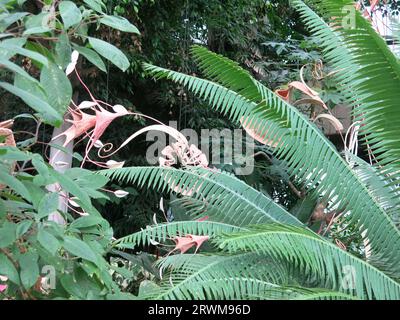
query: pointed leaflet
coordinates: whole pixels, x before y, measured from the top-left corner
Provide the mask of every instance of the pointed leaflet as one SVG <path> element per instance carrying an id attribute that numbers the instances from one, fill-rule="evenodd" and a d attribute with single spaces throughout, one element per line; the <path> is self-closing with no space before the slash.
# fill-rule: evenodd
<path id="1" fill-rule="evenodd" d="M 65 249 L 71 253 L 76 256 L 92 262 L 96 264 L 98 263 L 96 256 L 93 251 L 86 243 L 81 240 L 69 236 L 65 236 L 63 245 Z"/>
<path id="2" fill-rule="evenodd" d="M 10 84 L 5 82 L 0 82 L 0 87 L 10 92 L 19 97 L 28 105 L 33 109 L 39 113 L 45 122 L 53 125 L 58 126 L 62 123 L 62 116 L 46 102 L 42 100 L 34 95 L 28 92 Z"/>
<path id="3" fill-rule="evenodd" d="M 59 5 L 59 9 L 62 19 L 63 20 L 65 29 L 67 29 L 72 26 L 77 24 L 82 20 L 82 16 L 80 11 L 78 7 L 71 1 L 62 1 Z"/>
<path id="4" fill-rule="evenodd" d="M 48 67 L 43 67 L 40 77 L 40 82 L 45 90 L 47 94 L 48 98 L 48 102 L 62 115 L 64 114 L 67 108 L 70 103 L 72 95 L 72 88 L 70 82 L 65 74 L 58 66 L 53 63 L 49 63 Z"/>
<path id="5" fill-rule="evenodd" d="M 74 49 L 76 50 L 82 55 L 90 62 L 104 72 L 107 72 L 106 66 L 100 56 L 93 50 L 88 48 L 75 45 L 74 44 Z"/>
<path id="6" fill-rule="evenodd" d="M 99 39 L 89 37 L 89 42 L 92 47 L 96 51 L 102 56 L 110 61 L 120 69 L 123 71 L 126 71 L 130 65 L 128 58 L 125 55 L 121 50 L 111 44 Z"/>
<path id="7" fill-rule="evenodd" d="M 139 30 L 126 19 L 122 17 L 105 15 L 105 16 L 100 19 L 100 23 L 122 31 L 125 32 L 140 34 Z"/>

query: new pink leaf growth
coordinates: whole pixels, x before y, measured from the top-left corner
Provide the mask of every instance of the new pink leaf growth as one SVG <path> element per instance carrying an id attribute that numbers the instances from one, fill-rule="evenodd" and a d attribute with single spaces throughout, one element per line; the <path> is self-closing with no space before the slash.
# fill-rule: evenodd
<path id="1" fill-rule="evenodd" d="M 5 291 L 6 290 L 8 286 L 5 284 L 0 284 L 0 293 Z M 7 277 L 3 276 L 0 275 L 0 280 L 1 282 L 5 282 L 9 279 Z"/>
<path id="2" fill-rule="evenodd" d="M 209 236 L 203 236 L 191 235 L 189 234 L 184 237 L 180 237 L 178 236 L 173 239 L 176 245 L 173 251 L 179 250 L 182 254 L 184 253 L 194 246 L 196 246 L 196 252 L 200 247 L 203 243 L 209 239 Z"/>

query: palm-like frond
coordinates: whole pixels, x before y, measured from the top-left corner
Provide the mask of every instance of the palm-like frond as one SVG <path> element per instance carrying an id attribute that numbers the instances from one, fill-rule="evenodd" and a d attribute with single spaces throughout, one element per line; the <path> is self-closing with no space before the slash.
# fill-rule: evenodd
<path id="1" fill-rule="evenodd" d="M 377 168 L 371 165 L 360 158 L 352 154 L 348 154 L 348 156 L 355 165 L 354 170 L 359 177 L 367 186 L 371 193 L 374 197 L 388 213 L 391 217 L 394 222 L 398 225 L 399 221 L 400 207 L 400 190 L 396 190 L 396 189 L 390 182 L 390 178 L 383 176 L 382 172 Z"/>
<path id="2" fill-rule="evenodd" d="M 365 136 L 364 141 L 370 144 L 381 164 L 388 166 L 387 170 L 397 173 L 397 180 L 400 175 L 400 141 L 399 137 L 400 117 L 399 109 L 400 93 L 400 62 L 389 48 L 382 37 L 375 31 L 370 22 L 365 19 L 358 10 L 352 9 L 355 3 L 351 0 L 311 0 L 306 2 L 316 6 L 319 16 L 301 0 L 293 0 L 292 2 L 308 26 L 313 35 L 318 38 L 324 51 L 324 55 L 337 72 L 336 77 L 339 82 L 339 87 L 347 98 L 350 107 L 354 107 L 354 115 L 363 122 L 362 132 Z M 354 25 L 347 24 L 352 21 Z"/>
<path id="3" fill-rule="evenodd" d="M 300 227 L 268 224 L 263 226 L 254 226 L 247 231 L 219 236 L 215 241 L 220 248 L 232 253 L 247 251 L 268 255 L 277 259 L 286 260 L 308 273 L 312 273 L 323 279 L 329 280 L 332 289 L 351 294 L 353 290 L 355 295 L 362 299 L 400 299 L 400 284 L 395 281 L 376 268 L 344 251 L 335 245 L 328 242 L 309 230 Z M 345 285 L 344 280 L 351 280 Z M 349 278 L 345 278 L 348 271 Z M 353 282 L 354 288 L 350 287 Z"/>
<path id="4" fill-rule="evenodd" d="M 119 239 L 114 242 L 113 245 L 119 248 L 128 248 L 132 249 L 141 245 L 150 245 L 152 241 L 160 242 L 164 242 L 169 238 L 188 234 L 205 235 L 212 237 L 223 232 L 225 233 L 243 230 L 242 228 L 224 223 L 211 221 L 177 221 L 175 222 L 163 223 L 150 226 L 147 226 L 146 229 L 140 231 Z"/>
<path id="5" fill-rule="evenodd" d="M 308 290 L 303 293 L 304 294 L 300 293 L 293 299 L 298 300 L 359 300 L 358 298 L 352 295 L 347 294 L 335 291 L 331 291 L 322 289 L 315 289 L 313 290 Z"/>
<path id="6" fill-rule="evenodd" d="M 238 63 L 229 59 L 208 51 L 206 48 L 199 46 L 192 46 L 191 52 L 200 70 L 209 77 L 209 79 L 222 85 L 237 93 L 251 101 L 259 97 L 259 93 L 255 84 L 248 71 L 240 67 Z"/>
<path id="7" fill-rule="evenodd" d="M 219 212 L 229 216 L 229 223 L 240 227 L 252 224 L 274 222 L 278 222 L 287 224 L 302 225 L 302 223 L 271 199 L 247 185 L 242 181 L 231 175 L 221 172 L 216 172 L 206 169 L 189 167 L 185 170 L 181 169 L 157 167 L 133 167 L 129 168 L 110 169 L 98 172 L 114 180 L 135 183 L 140 187 L 145 185 L 150 188 L 153 188 L 159 191 L 173 191 L 179 194 L 192 194 L 191 196 L 201 200 L 205 203 L 218 208 Z"/>
<path id="8" fill-rule="evenodd" d="M 212 107 L 228 116 L 234 121 L 245 119 L 257 130 L 260 135 L 278 143 L 274 151 L 276 156 L 285 161 L 291 175 L 303 182 L 306 187 L 315 189 L 315 191 L 329 199 L 336 199 L 336 204 L 340 210 L 347 210 L 352 223 L 367 233 L 372 249 L 372 253 L 383 258 L 388 263 L 384 266 L 392 273 L 400 274 L 400 233 L 385 210 L 376 200 L 363 182 L 340 155 L 319 129 L 295 108 L 289 105 L 260 83 L 251 78 L 259 93 L 258 97 L 251 100 L 248 92 L 253 92 L 253 88 L 240 90 L 246 92 L 246 97 L 219 84 L 177 72 L 153 66 L 147 65 L 146 69 L 157 78 L 167 78 L 184 85 L 198 96 L 209 102 Z M 223 78 L 215 76 L 220 81 L 237 89 L 235 78 L 247 76 L 245 72 L 238 72 L 238 66 L 228 63 L 226 59 L 212 53 L 208 53 L 212 58 L 203 69 L 210 73 L 211 64 L 217 64 L 217 70 L 221 70 L 222 66 L 232 72 L 234 79 L 230 81 L 225 79 L 229 74 L 227 70 Z M 203 60 L 206 53 L 202 51 Z"/>
<path id="9" fill-rule="evenodd" d="M 170 256 L 161 260 L 158 264 L 165 273 L 160 287 L 147 294 L 144 298 L 153 299 L 271 299 L 287 300 L 292 299 L 328 300 L 357 299 L 355 296 L 321 288 L 307 288 L 292 285 L 286 269 L 282 263 L 274 263 L 271 259 L 252 253 L 242 253 L 227 256 L 221 255 L 213 255 L 187 254 Z"/>
<path id="10" fill-rule="evenodd" d="M 161 300 L 159 299 L 243 299 L 252 296 L 265 296 L 267 291 L 274 290 L 278 293 L 280 286 L 275 283 L 281 283 L 286 284 L 288 281 L 285 269 L 274 263 L 269 259 L 253 253 L 242 253 L 235 255 L 206 255 L 196 254 L 172 255 L 160 260 L 158 265 L 164 273 L 162 285 L 152 293 L 151 292 L 144 298 Z"/>

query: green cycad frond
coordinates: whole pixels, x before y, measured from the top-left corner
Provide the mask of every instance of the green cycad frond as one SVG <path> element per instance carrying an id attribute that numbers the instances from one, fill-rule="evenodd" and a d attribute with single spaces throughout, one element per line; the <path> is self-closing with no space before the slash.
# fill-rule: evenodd
<path id="1" fill-rule="evenodd" d="M 291 0 L 300 13 L 311 31 L 321 42 L 326 58 L 337 71 L 337 77 L 350 105 L 354 107 L 355 116 L 363 122 L 362 132 L 366 135 L 365 141 L 371 145 L 382 165 L 388 165 L 396 170 L 400 170 L 400 141 L 399 137 L 400 117 L 399 109 L 400 93 L 400 64 L 397 58 L 391 51 L 382 37 L 375 31 L 370 22 L 365 19 L 358 10 L 348 11 L 355 5 L 353 0 L 314 0 L 306 1 L 316 6 L 326 23 L 301 0 Z M 350 22 L 349 18 L 354 17 L 354 26 L 348 26 L 343 22 Z"/>
<path id="2" fill-rule="evenodd" d="M 335 291 L 330 291 L 322 289 L 312 289 L 305 291 L 303 294 L 299 292 L 299 294 L 293 299 L 296 300 L 359 300 L 357 297 L 347 294 Z"/>
<path id="3" fill-rule="evenodd" d="M 361 299 L 400 299 L 400 284 L 395 281 L 379 270 L 362 260 L 344 251 L 332 243 L 328 242 L 309 230 L 300 227 L 268 224 L 268 225 L 251 227 L 248 231 L 218 236 L 215 241 L 220 248 L 232 253 L 247 251 L 255 252 L 279 259 L 286 260 L 306 273 L 312 273 L 323 279 L 329 280 L 332 289 L 347 293 L 352 293 L 349 284 L 354 283 L 354 294 Z M 343 285 L 346 279 L 351 281 L 347 285 Z"/>
<path id="4" fill-rule="evenodd" d="M 140 187 L 145 186 L 161 191 L 169 190 L 181 194 L 187 194 L 191 193 L 191 196 L 201 200 L 207 205 L 208 204 L 218 207 L 219 211 L 230 216 L 230 223 L 239 226 L 245 226 L 251 224 L 274 222 L 278 222 L 287 224 L 302 225 L 302 223 L 271 199 L 247 185 L 242 181 L 229 174 L 220 172 L 216 172 L 206 169 L 189 167 L 185 170 L 181 169 L 157 167 L 133 167 L 129 168 L 110 169 L 98 172 L 114 180 L 135 183 Z"/>
<path id="5" fill-rule="evenodd" d="M 170 79 L 185 86 L 200 98 L 206 100 L 214 108 L 221 113 L 230 117 L 234 121 L 239 121 L 242 117 L 247 118 L 252 117 L 251 111 L 257 107 L 257 103 L 251 101 L 236 92 L 214 82 L 162 68 L 148 64 L 144 64 L 145 69 L 156 78 L 159 79 L 165 78 Z M 276 114 L 276 119 L 279 119 L 279 114 Z"/>
<path id="6" fill-rule="evenodd" d="M 171 205 L 175 205 L 180 207 L 185 210 L 185 214 L 193 219 L 200 218 L 207 216 L 213 221 L 225 223 L 231 225 L 237 226 L 239 220 L 236 215 L 232 215 L 219 207 L 218 203 L 214 204 L 205 202 L 204 199 L 185 196 L 179 197 L 171 201 Z"/>
<path id="7" fill-rule="evenodd" d="M 350 161 L 354 161 L 355 165 L 354 170 L 361 180 L 367 185 L 369 190 L 376 200 L 376 201 L 380 203 L 382 208 L 384 208 L 394 222 L 398 225 L 399 221 L 400 207 L 400 192 L 393 187 L 390 182 L 390 178 L 386 177 L 377 167 L 371 165 L 360 158 L 352 154 L 348 154 Z"/>
<path id="8" fill-rule="evenodd" d="M 218 83 L 219 83 L 225 87 L 238 93 L 242 96 L 252 101 L 260 96 L 256 86 L 248 71 L 240 67 L 239 64 L 227 58 L 208 51 L 206 48 L 199 46 L 192 46 L 191 52 L 197 64 L 202 72 L 209 77 L 209 79 Z"/>
<path id="9" fill-rule="evenodd" d="M 113 245 L 120 248 L 130 248 L 132 249 L 137 246 L 144 245 L 150 245 L 152 241 L 164 242 L 169 238 L 189 234 L 214 236 L 223 232 L 226 233 L 243 230 L 242 228 L 224 223 L 211 221 L 177 221 L 175 222 L 163 223 L 146 227 L 146 229 L 140 231 L 119 239 L 114 242 Z"/>
<path id="10" fill-rule="evenodd" d="M 189 283 L 185 281 L 191 276 L 187 274 L 174 274 L 171 278 L 171 282 L 163 284 L 140 298 L 154 300 L 228 300 L 257 299 L 278 299 L 282 300 L 287 298 L 291 292 L 286 294 L 283 289 L 269 282 L 252 278 L 235 277 L 219 278 L 213 278 L 201 279 L 197 278 Z"/>
<path id="11" fill-rule="evenodd" d="M 242 253 L 235 255 L 226 256 L 220 255 L 207 255 L 193 254 L 175 255 L 162 259 L 158 264 L 161 269 L 166 271 L 162 284 L 146 297 L 152 299 L 277 299 L 281 300 L 294 299 L 332 300 L 337 299 L 357 299 L 357 297 L 343 293 L 320 288 L 306 288 L 290 285 L 290 280 L 283 264 L 274 262 L 267 258 L 253 253 Z"/>
<path id="12" fill-rule="evenodd" d="M 144 298 L 155 299 L 242 299 L 251 296 L 265 295 L 266 291 L 281 287 L 275 284 L 280 283 L 286 284 L 288 280 L 286 270 L 269 259 L 253 253 L 242 253 L 235 255 L 217 255 L 185 254 L 172 255 L 160 260 L 158 265 L 165 273 L 163 276 L 163 282 L 159 288 Z"/>
<path id="13" fill-rule="evenodd" d="M 300 111 L 288 104 L 260 83 L 253 79 L 260 95 L 258 100 L 252 101 L 231 90 L 213 82 L 186 75 L 181 73 L 153 66 L 146 65 L 146 69 L 157 78 L 167 78 L 184 85 L 198 96 L 209 102 L 212 107 L 228 116 L 234 121 L 245 119 L 257 130 L 258 134 L 276 142 L 275 154 L 288 165 L 290 174 L 302 182 L 307 188 L 315 188 L 315 192 L 322 194 L 330 200 L 335 199 L 339 210 L 346 210 L 350 213 L 349 217 L 352 223 L 363 230 L 367 230 L 373 255 L 381 257 L 387 262 L 385 266 L 391 274 L 400 274 L 400 232 L 386 212 L 376 200 L 363 182 L 340 155 L 332 144 L 314 124 L 309 121 Z M 221 63 L 228 69 L 230 64 L 225 62 L 225 58 L 221 59 Z M 212 57 L 212 62 L 220 56 L 209 53 Z M 236 64 L 232 69 L 233 74 L 238 73 Z"/>

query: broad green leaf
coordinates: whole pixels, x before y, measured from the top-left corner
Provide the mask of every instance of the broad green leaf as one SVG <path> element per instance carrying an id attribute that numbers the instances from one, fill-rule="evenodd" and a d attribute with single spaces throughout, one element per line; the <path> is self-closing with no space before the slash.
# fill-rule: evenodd
<path id="1" fill-rule="evenodd" d="M 50 175 L 49 168 L 48 164 L 44 162 L 42 157 L 38 154 L 34 154 L 34 155 L 32 158 L 32 163 L 40 175 L 46 176 L 46 177 Z"/>
<path id="2" fill-rule="evenodd" d="M 64 290 L 65 290 L 73 297 L 75 297 L 83 300 L 84 298 L 84 291 L 76 281 L 74 281 L 73 276 L 68 274 L 62 274 L 60 278 L 60 282 Z"/>
<path id="3" fill-rule="evenodd" d="M 75 151 L 72 155 L 71 152 L 68 149 L 62 146 L 55 144 L 49 143 L 48 146 L 54 148 L 58 150 L 60 150 L 68 155 L 71 155 L 71 156 L 79 161 L 82 161 L 83 159 L 83 157 L 79 154 L 76 152 Z"/>
<path id="4" fill-rule="evenodd" d="M 126 19 L 122 17 L 105 15 L 105 16 L 100 19 L 100 23 L 122 31 L 125 32 L 140 34 L 139 29 L 138 31 L 137 27 L 132 24 Z"/>
<path id="5" fill-rule="evenodd" d="M 102 293 L 102 289 L 99 283 L 93 276 L 93 274 L 89 275 L 83 268 L 75 268 L 73 275 L 65 276 L 66 275 L 61 276 L 60 282 L 66 291 L 73 296 L 84 300 L 88 300 L 92 299 L 97 300 L 101 298 Z M 97 271 L 99 278 L 106 283 L 105 279 L 110 275 L 101 274 Z"/>
<path id="6" fill-rule="evenodd" d="M 25 49 L 38 53 L 47 58 L 48 61 L 54 61 L 55 59 L 54 55 L 53 54 L 47 47 L 40 43 L 31 41 L 27 41 L 26 46 L 25 44 Z M 32 59 L 32 63 L 39 69 L 41 70 L 44 66 L 41 62 L 34 59 Z"/>
<path id="7" fill-rule="evenodd" d="M 42 87 L 39 82 L 33 82 L 26 78 L 21 76 L 18 74 L 16 74 L 14 80 L 14 86 L 18 87 L 18 88 L 28 92 L 29 93 L 44 101 L 47 101 L 47 96 L 43 88 Z"/>
<path id="8" fill-rule="evenodd" d="M 32 251 L 28 251 L 27 253 L 23 254 L 19 257 L 19 263 L 21 270 L 20 275 L 23 286 L 27 289 L 31 288 L 36 282 L 40 276 L 38 262 L 38 255 L 37 253 Z"/>
<path id="9" fill-rule="evenodd" d="M 100 13 L 103 13 L 103 7 L 104 9 L 106 8 L 102 1 L 100 0 L 83 0 L 90 8 Z"/>
<path id="10" fill-rule="evenodd" d="M 107 300 L 137 300 L 136 296 L 133 295 L 133 294 L 125 292 L 115 292 L 117 293 L 109 294 L 106 297 Z"/>
<path id="11" fill-rule="evenodd" d="M 60 246 L 60 244 L 57 238 L 53 236 L 53 235 L 42 228 L 40 228 L 37 235 L 37 239 L 40 244 L 48 251 L 53 255 L 55 255 Z"/>
<path id="12" fill-rule="evenodd" d="M 19 238 L 23 236 L 29 229 L 32 225 L 33 222 L 30 220 L 23 220 L 17 224 L 16 231 L 16 237 Z"/>
<path id="13" fill-rule="evenodd" d="M 0 44 L 6 45 L 8 44 L 9 45 L 21 47 L 26 44 L 26 38 L 9 38 L 11 39 L 6 39 L 0 42 Z M 12 51 L 5 49 L 1 49 L 0 47 L 0 57 L 7 60 L 11 58 L 14 54 Z"/>
<path id="14" fill-rule="evenodd" d="M 34 34 L 38 34 L 45 33 L 51 31 L 50 27 L 45 27 L 39 26 L 41 27 L 36 27 L 30 28 L 24 31 L 23 35 L 28 36 Z"/>
<path id="15" fill-rule="evenodd" d="M 30 81 L 37 82 L 37 80 L 31 76 L 22 68 L 12 62 L 8 60 L 6 60 L 0 57 L 0 65 L 1 65 L 15 73 L 17 73 L 22 76 L 29 79 Z"/>
<path id="16" fill-rule="evenodd" d="M 89 26 L 86 24 L 79 24 L 77 28 L 76 29 L 76 34 L 78 34 L 83 37 L 84 37 L 88 36 Z"/>
<path id="17" fill-rule="evenodd" d="M 62 66 L 64 70 L 69 63 L 70 63 L 71 59 L 71 48 L 68 36 L 66 33 L 62 33 L 58 38 L 58 40 L 55 46 L 55 61 L 56 61 L 58 65 Z"/>
<path id="18" fill-rule="evenodd" d="M 16 239 L 16 225 L 12 223 L 8 222 L 6 222 L 0 229 L 0 248 L 4 248 L 10 246 Z"/>
<path id="19" fill-rule="evenodd" d="M 83 191 L 81 189 L 68 175 L 69 174 L 62 174 L 54 170 L 51 173 L 61 186 L 64 190 L 72 194 L 78 198 L 82 206 L 85 210 L 91 210 L 92 208 L 91 202 L 89 196 Z"/>
<path id="20" fill-rule="evenodd" d="M 0 16 L 0 32 L 4 32 L 8 26 L 9 27 L 12 24 L 24 17 L 29 13 L 25 12 L 17 12 L 15 13 L 1 13 Z"/>
<path id="21" fill-rule="evenodd" d="M 76 50 L 82 55 L 89 61 L 101 70 L 105 72 L 107 72 L 106 66 L 101 58 L 95 51 L 88 48 L 79 46 L 74 44 L 74 49 Z"/>
<path id="22" fill-rule="evenodd" d="M 3 147 L 5 146 L 1 147 L 0 146 L 0 150 L 5 151 L 4 155 L 3 153 L 2 156 L 2 160 L 22 161 L 29 161 L 32 157 L 28 154 L 14 147 L 8 147 L 10 146 Z"/>
<path id="23" fill-rule="evenodd" d="M 62 19 L 63 20 L 65 29 L 67 29 L 72 26 L 77 24 L 82 20 L 82 16 L 80 11 L 78 7 L 71 1 L 62 1 L 59 5 L 59 9 Z"/>
<path id="24" fill-rule="evenodd" d="M 38 212 L 38 218 L 40 219 L 46 217 L 57 210 L 59 202 L 59 195 L 56 193 L 47 193 L 42 199 L 39 203 Z"/>
<path id="25" fill-rule="evenodd" d="M 0 43 L 0 49 L 2 49 L 13 55 L 18 54 L 25 56 L 37 61 L 46 66 L 47 66 L 48 62 L 47 58 L 40 54 L 36 52 L 26 49 L 23 48 L 17 45 L 9 43 L 5 43 L 5 41 L 4 41 Z"/>
<path id="26" fill-rule="evenodd" d="M 31 16 L 26 20 L 25 25 L 26 30 L 24 31 L 23 35 L 39 34 L 51 31 L 53 22 L 54 22 L 53 18 L 51 14 L 46 12 L 43 12 L 36 15 L 32 16 Z"/>
<path id="27" fill-rule="evenodd" d="M 45 90 L 48 97 L 48 101 L 62 116 L 66 111 L 69 105 L 72 97 L 72 88 L 69 80 L 63 71 L 56 65 L 50 62 L 48 66 L 43 68 L 40 77 L 40 82 L 42 86 Z"/>
<path id="28" fill-rule="evenodd" d="M 102 222 L 103 220 L 101 217 L 89 215 L 90 216 L 87 216 L 81 217 L 75 220 L 70 224 L 70 228 L 75 228 L 77 229 L 89 227 L 96 225 Z"/>
<path id="29" fill-rule="evenodd" d="M 40 114 L 44 121 L 50 124 L 57 126 L 61 125 L 63 120 L 61 115 L 54 110 L 48 103 L 40 99 L 34 95 L 26 91 L 5 82 L 0 82 L 0 87 L 10 92 L 19 97 L 28 105 Z"/>
<path id="30" fill-rule="evenodd" d="M 19 275 L 17 270 L 13 263 L 11 262 L 7 256 L 0 252 L 0 274 L 9 278 L 9 280 L 18 285 L 20 284 Z"/>
<path id="31" fill-rule="evenodd" d="M 110 61 L 119 68 L 123 71 L 126 71 L 130 65 L 128 58 L 127 58 L 123 52 L 116 47 L 109 43 L 102 40 L 90 37 L 89 38 L 89 42 L 93 48 L 95 50 L 102 56 Z"/>
<path id="32" fill-rule="evenodd" d="M 97 259 L 91 248 L 84 242 L 81 240 L 69 236 L 65 236 L 64 239 L 63 247 L 72 254 L 76 256 L 92 262 L 96 264 L 97 264 Z"/>
<path id="33" fill-rule="evenodd" d="M 7 214 L 6 207 L 3 200 L 1 198 L 0 201 L 0 219 L 4 218 Z"/>
<path id="34" fill-rule="evenodd" d="M 23 210 L 32 210 L 34 209 L 33 206 L 25 202 L 9 200 L 4 203 L 6 207 L 6 210 L 16 212 Z"/>
<path id="35" fill-rule="evenodd" d="M 4 167 L 0 166 L 0 184 L 4 184 L 8 186 L 18 194 L 22 196 L 24 198 L 29 201 L 31 200 L 31 197 L 29 192 L 21 181 L 20 181 L 11 174 L 6 171 Z M 0 87 L 1 85 L 3 83 L 0 83 Z"/>
<path id="36" fill-rule="evenodd" d="M 76 176 L 78 185 L 85 189 L 98 189 L 104 187 L 109 181 L 109 179 L 103 175 L 95 174 L 91 172 L 86 173 L 88 172 L 83 173 L 83 172 L 78 176 L 77 177 Z M 76 172 L 77 171 L 75 170 L 79 168 L 71 168 L 70 170 L 71 174 Z"/>

